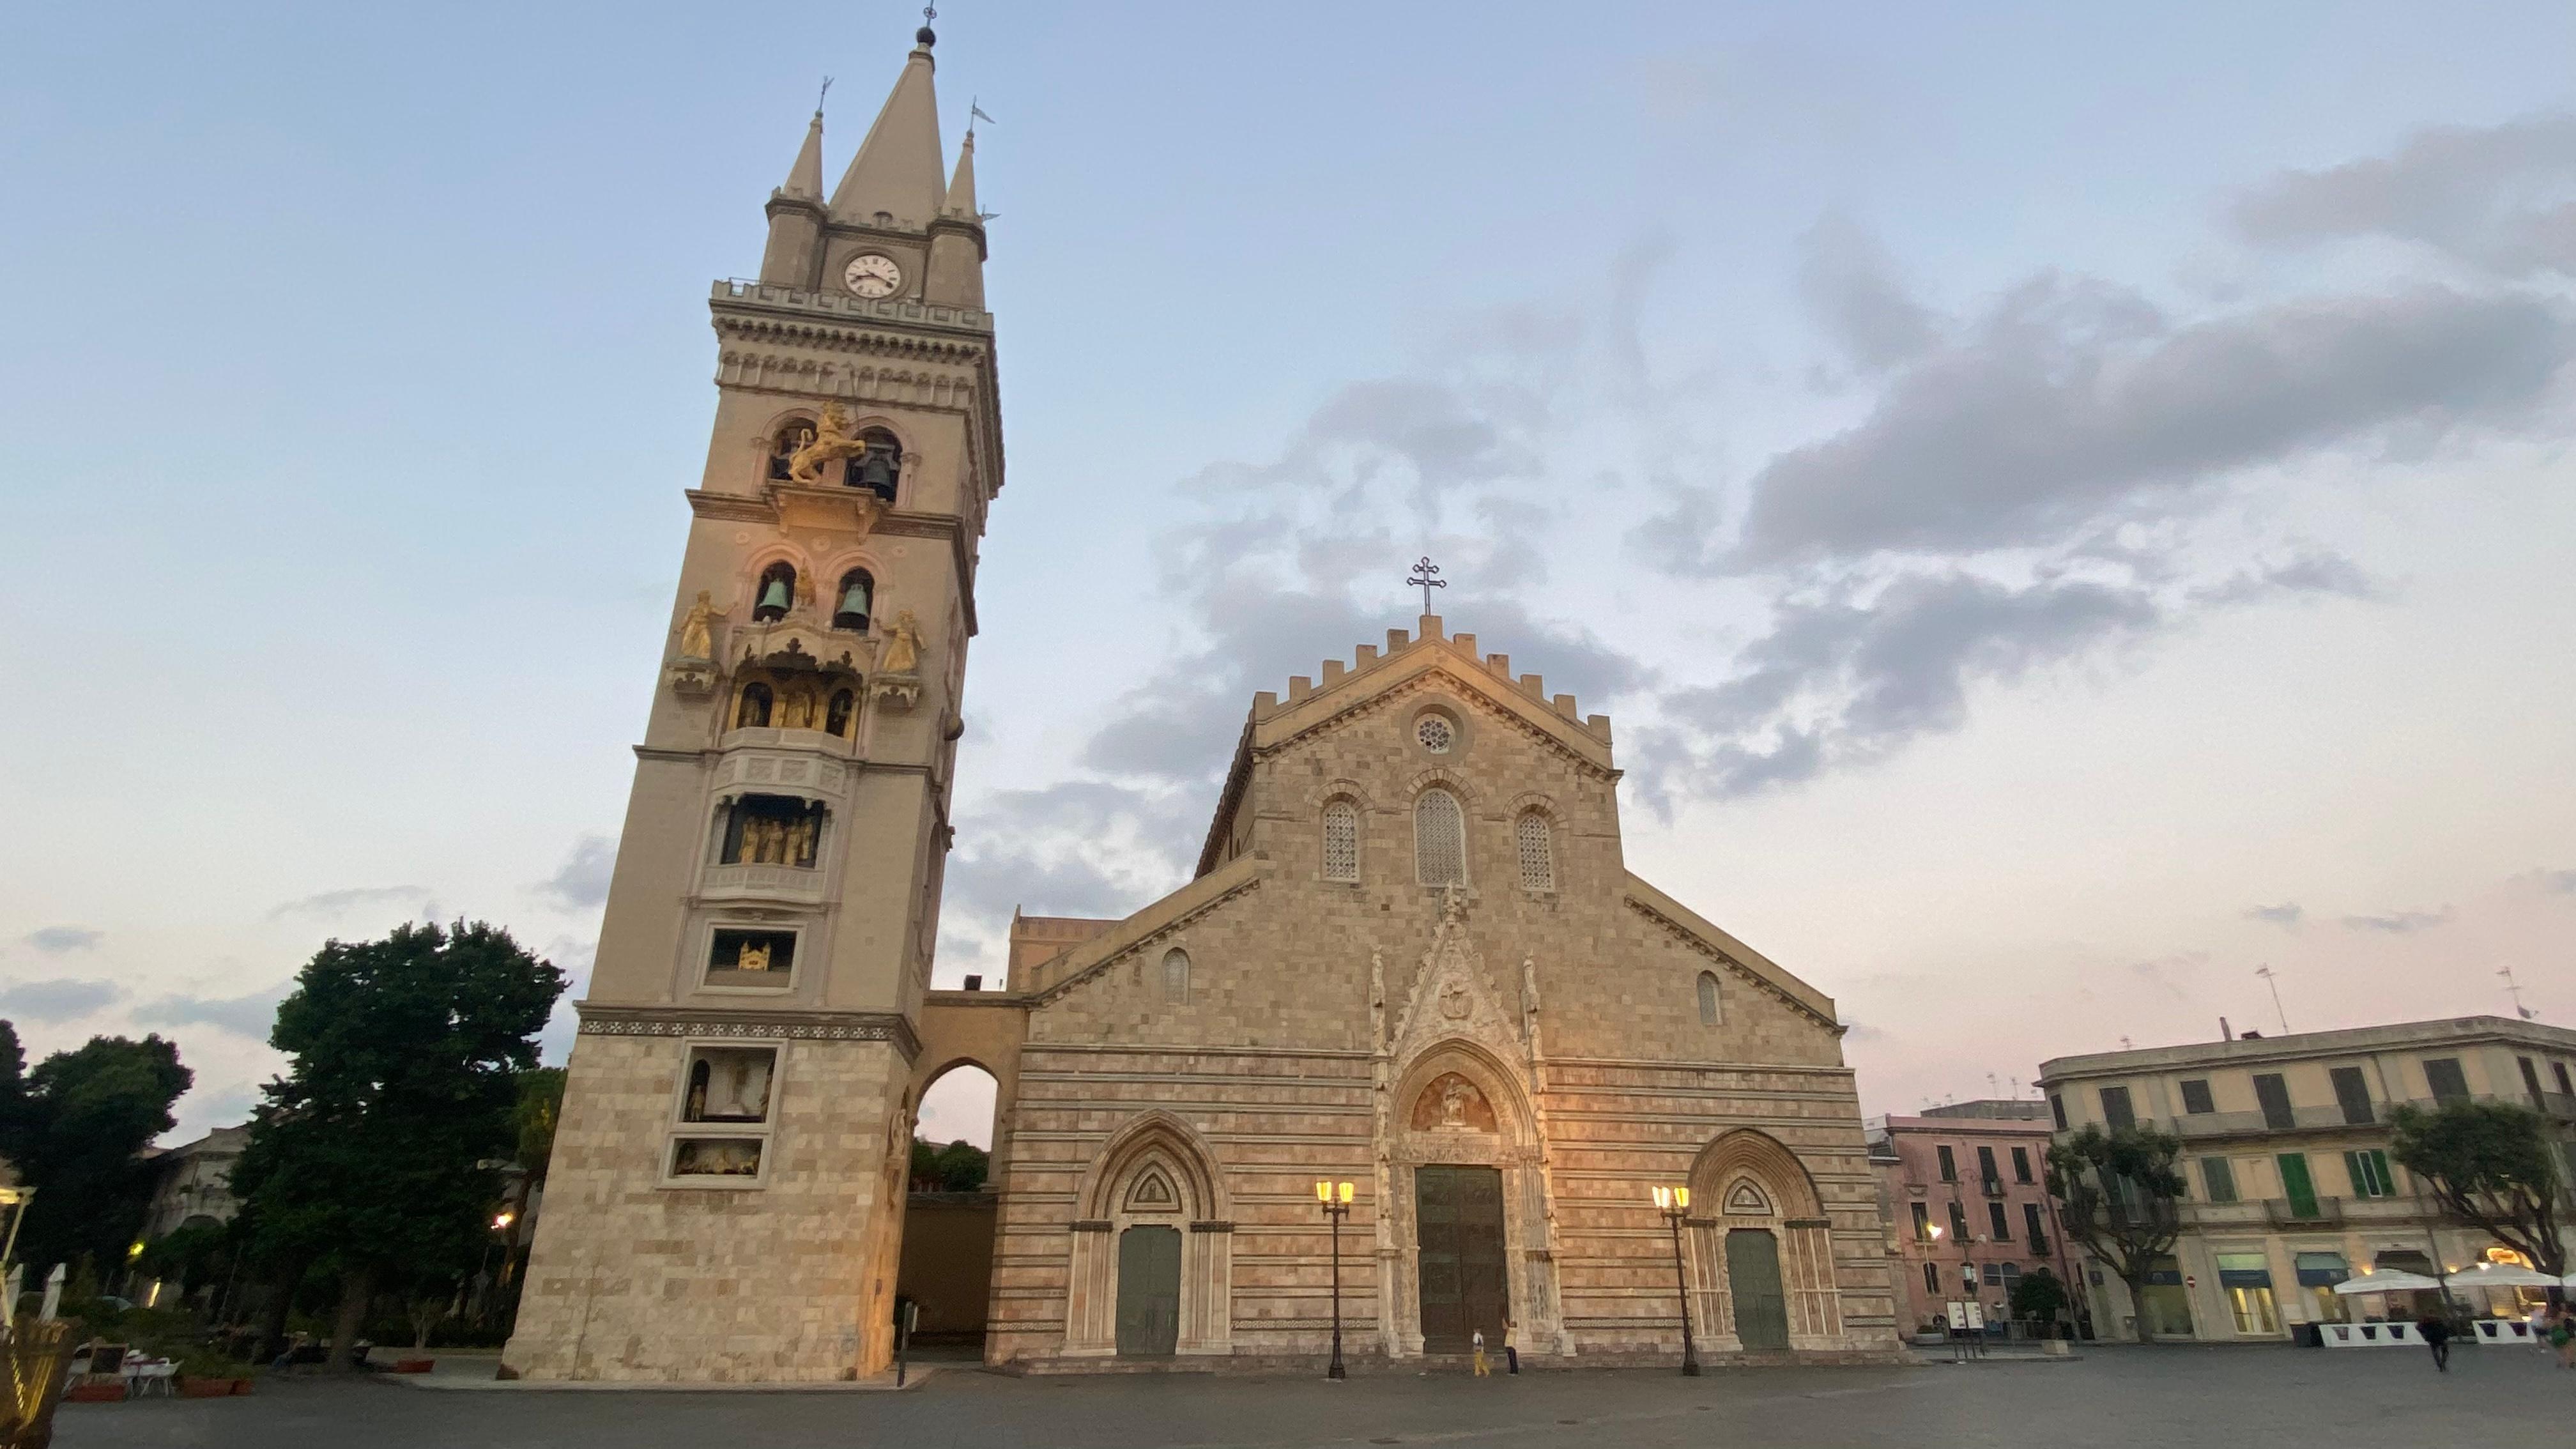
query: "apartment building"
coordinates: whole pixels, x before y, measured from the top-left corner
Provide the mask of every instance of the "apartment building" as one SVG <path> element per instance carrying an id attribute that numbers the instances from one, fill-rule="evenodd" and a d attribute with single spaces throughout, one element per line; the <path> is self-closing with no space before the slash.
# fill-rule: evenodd
<path id="1" fill-rule="evenodd" d="M 2058 1058 L 2040 1065 L 2055 1132 L 2149 1123 L 2184 1140 L 2183 1236 L 2138 1303 L 2103 1265 L 2086 1261 L 2081 1277 L 2103 1337 L 2134 1337 L 2142 1314 L 2158 1336 L 2223 1341 L 2293 1338 L 2305 1324 L 2355 1316 L 2357 1301 L 2332 1294 L 2331 1286 L 2375 1266 L 2426 1272 L 2478 1262 L 2495 1245 L 2485 1234 L 2444 1222 L 2425 1187 L 2388 1157 L 2390 1111 L 2397 1105 L 2485 1099 L 2536 1107 L 2551 1117 L 2572 1170 L 2576 1160 L 2566 1140 L 2576 1119 L 2576 1030 L 2485 1016 L 2267 1037 L 2251 1033 L 2219 1042 Z"/>
<path id="2" fill-rule="evenodd" d="M 1944 1317 L 1947 1303 L 1973 1298 L 1993 1322 L 2007 1318 L 2011 1289 L 2033 1268 L 2048 1267 L 2064 1281 L 2072 1281 L 2045 1180 L 2045 1155 L 2052 1136 L 2049 1108 L 2037 1100 L 1989 1099 L 1929 1108 L 1919 1115 L 1889 1115 L 1866 1119 L 1865 1133 L 1886 1224 L 1891 1276 L 1900 1293 L 1900 1329 L 1914 1333 Z"/>

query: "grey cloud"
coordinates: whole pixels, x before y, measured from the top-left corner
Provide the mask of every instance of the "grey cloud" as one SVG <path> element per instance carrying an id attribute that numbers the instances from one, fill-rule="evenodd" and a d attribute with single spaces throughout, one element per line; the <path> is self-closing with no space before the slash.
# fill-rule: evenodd
<path id="1" fill-rule="evenodd" d="M 2426 244 L 2507 275 L 2576 270 L 2576 116 L 2550 114 L 2487 128 L 2439 128 L 2419 133 L 2394 153 L 2318 170 L 2285 172 L 2236 199 L 2230 216 L 2239 234 L 2261 245 L 2299 244 L 2353 237 L 2382 236 Z"/>
<path id="2" fill-rule="evenodd" d="M 1940 340 L 1940 318 L 1910 295 L 1898 278 L 1896 263 L 1872 234 L 1838 211 L 1825 215 L 1800 238 L 1799 288 L 1806 304 L 1828 337 L 1861 369 L 1875 373 L 1931 352 Z"/>
<path id="3" fill-rule="evenodd" d="M 93 947 L 103 938 L 103 931 L 75 926 L 53 926 L 39 929 L 24 938 L 25 943 L 46 954 L 61 954 Z"/>
<path id="4" fill-rule="evenodd" d="M 14 984 L 0 990 L 0 1011 L 11 1018 L 50 1024 L 79 1019 L 112 1004 L 124 994 L 117 986 L 103 981 L 61 978 Z"/>
<path id="5" fill-rule="evenodd" d="M 2394 588 L 2344 556 L 2321 551 L 2307 551 L 2283 561 L 2270 564 L 2197 592 L 2198 600 L 2211 603 L 2241 603 L 2281 594 L 2330 596 L 2360 600 L 2384 600 L 2393 596 Z"/>
<path id="6" fill-rule="evenodd" d="M 576 840 L 563 864 L 554 876 L 537 887 L 538 891 L 576 910 L 601 906 L 606 899 L 616 856 L 617 844 L 611 837 L 589 833 Z"/>
<path id="7" fill-rule="evenodd" d="M 1672 691 L 1661 700 L 1662 725 L 1651 734 L 1652 772 L 1640 785 L 1649 802 L 1668 809 L 1673 791 L 1732 797 L 1878 758 L 1916 737 L 1955 729 L 1965 720 L 1967 687 L 1978 680 L 2010 680 L 2114 638 L 2155 627 L 2163 616 L 2151 592 L 2134 585 L 2061 579 L 2015 587 L 1965 572 L 1904 575 L 1865 601 L 1844 591 L 1779 607 L 1771 631 L 1737 656 L 1743 672 L 1718 685 Z"/>
<path id="8" fill-rule="evenodd" d="M 2304 910 L 2299 904 L 2286 902 L 2278 905 L 2258 905 L 2247 909 L 2244 914 L 2248 919 L 2286 927 L 2297 927 L 2304 918 Z"/>
<path id="9" fill-rule="evenodd" d="M 1897 373 L 1869 417 L 1845 433 L 1774 456 L 1754 477 L 1739 553 L 1751 562 L 1866 555 L 1883 550 L 1966 551 L 2049 544 L 2150 501 L 2171 509 L 2223 473 L 2325 447 L 2359 444 L 2400 423 L 2434 436 L 2460 424 L 2506 421 L 2537 400 L 2576 347 L 2576 330 L 2561 306 L 2532 296 L 2475 296 L 2440 286 L 2282 304 L 2179 326 L 2130 291 L 2049 276 L 2007 295 L 1967 339 Z M 1681 538 L 1660 519 L 1644 537 L 1667 565 L 1692 573 L 1724 572 L 1738 559 L 1709 540 Z"/>
<path id="10" fill-rule="evenodd" d="M 207 1025 L 261 1041 L 268 1039 L 278 1005 L 296 988 L 292 978 L 270 988 L 233 997 L 216 998 L 190 994 L 170 994 L 136 1008 L 132 1014 L 139 1024 L 172 1026 Z"/>
<path id="11" fill-rule="evenodd" d="M 2576 870 L 2556 870 L 2541 872 L 2545 888 L 2557 893 L 2576 894 Z"/>
<path id="12" fill-rule="evenodd" d="M 320 893 L 279 904 L 268 913 L 271 920 L 297 916 L 334 917 L 364 908 L 410 902 L 431 903 L 431 891 L 421 886 L 402 885 L 376 888 L 350 888 Z M 423 914 L 435 916 L 435 910 L 426 910 Z"/>
<path id="13" fill-rule="evenodd" d="M 2341 917 L 2341 923 L 2346 929 L 2391 934 L 2410 934 L 2447 923 L 2455 917 L 2455 909 L 2447 905 L 2435 912 L 2399 911 L 2377 915 L 2358 914 Z"/>

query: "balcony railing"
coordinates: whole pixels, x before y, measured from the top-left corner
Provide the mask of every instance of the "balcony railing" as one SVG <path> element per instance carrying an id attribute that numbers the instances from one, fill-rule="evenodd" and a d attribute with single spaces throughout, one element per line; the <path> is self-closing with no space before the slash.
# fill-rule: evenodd
<path id="1" fill-rule="evenodd" d="M 1981 1191 L 1985 1197 L 1999 1199 L 2006 1196 L 2006 1188 L 2003 1179 L 1996 1177 L 1983 1178 L 1980 1185 Z"/>
<path id="2" fill-rule="evenodd" d="M 2371 1113 L 2356 1123 L 2341 1105 L 2296 1106 L 2280 1119 L 2260 1111 L 2195 1113 L 2185 1114 L 2172 1120 L 2173 1131 L 2186 1139 L 2259 1134 L 2284 1131 L 2329 1129 L 2380 1125 L 2375 1103 Z"/>
<path id="3" fill-rule="evenodd" d="M 2286 1199 L 2268 1199 L 2263 1202 L 2264 1219 L 2274 1227 L 2283 1227 L 2340 1223 L 2344 1219 L 2343 1203 L 2340 1199 L 2319 1197 L 2302 1212 L 2299 1206 Z"/>

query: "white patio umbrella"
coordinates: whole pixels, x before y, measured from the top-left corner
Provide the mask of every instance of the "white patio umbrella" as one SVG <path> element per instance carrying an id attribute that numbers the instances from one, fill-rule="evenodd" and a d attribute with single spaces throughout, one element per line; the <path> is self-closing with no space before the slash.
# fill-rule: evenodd
<path id="1" fill-rule="evenodd" d="M 2449 1282 L 2454 1289 L 2509 1289 L 2523 1287 L 2542 1287 L 2561 1286 L 2563 1280 L 2517 1265 L 2497 1263 L 2485 1263 L 2466 1271 L 2450 1275 Z"/>
<path id="2" fill-rule="evenodd" d="M 2334 1286 L 2332 1291 L 2339 1295 L 2350 1296 L 2355 1295 L 2440 1290 L 2442 1283 L 2431 1277 L 2391 1269 L 2354 1276 Z"/>

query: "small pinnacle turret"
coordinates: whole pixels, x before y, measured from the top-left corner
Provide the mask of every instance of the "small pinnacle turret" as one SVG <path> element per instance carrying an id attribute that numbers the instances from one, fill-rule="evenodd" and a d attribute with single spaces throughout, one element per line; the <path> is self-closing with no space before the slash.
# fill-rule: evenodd
<path id="1" fill-rule="evenodd" d="M 971 126 L 964 136 L 956 165 L 948 187 L 943 213 L 948 216 L 981 222 L 975 190 L 974 163 L 975 136 Z"/>
<path id="2" fill-rule="evenodd" d="M 818 107 L 810 121 L 808 131 L 785 183 L 780 189 L 778 195 L 817 202 L 822 200 L 823 190 L 821 153 L 824 112 Z"/>

